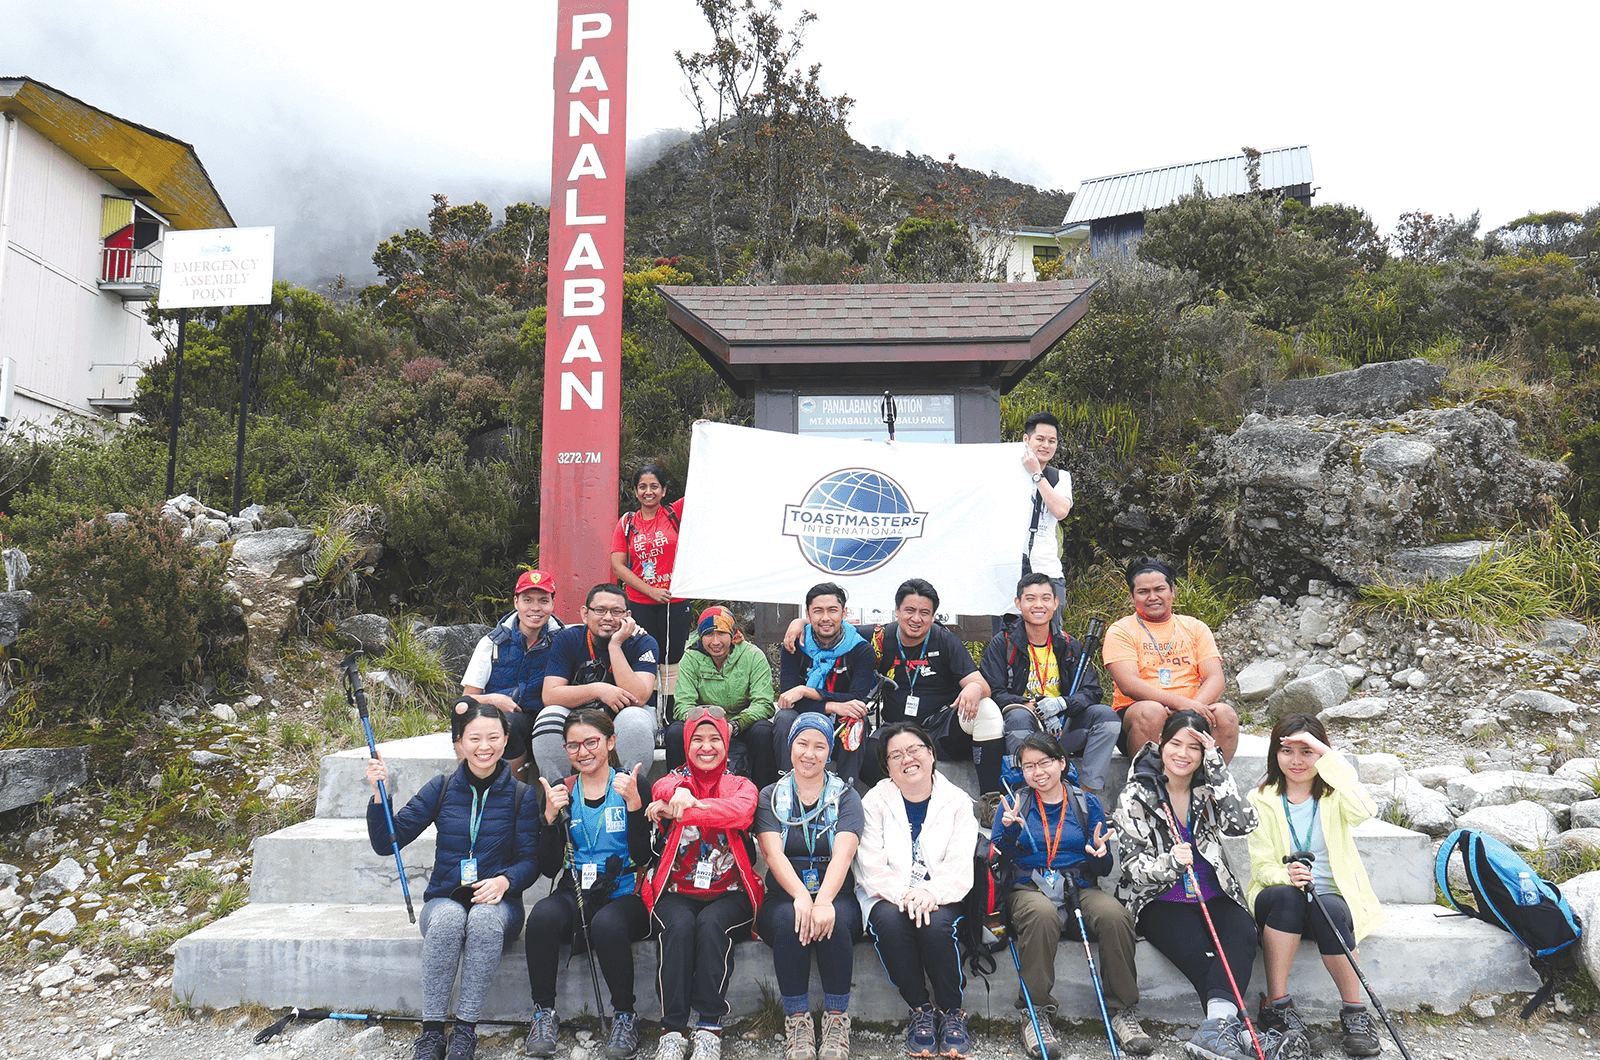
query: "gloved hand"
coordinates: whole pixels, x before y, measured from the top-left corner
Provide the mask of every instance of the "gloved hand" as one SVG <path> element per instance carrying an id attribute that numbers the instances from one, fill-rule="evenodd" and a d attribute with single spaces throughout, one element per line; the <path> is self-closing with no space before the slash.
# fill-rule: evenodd
<path id="1" fill-rule="evenodd" d="M 1063 728 L 1066 714 L 1066 700 L 1060 696 L 1041 698 L 1035 704 L 1035 709 L 1047 732 L 1054 736 L 1059 736 Z"/>

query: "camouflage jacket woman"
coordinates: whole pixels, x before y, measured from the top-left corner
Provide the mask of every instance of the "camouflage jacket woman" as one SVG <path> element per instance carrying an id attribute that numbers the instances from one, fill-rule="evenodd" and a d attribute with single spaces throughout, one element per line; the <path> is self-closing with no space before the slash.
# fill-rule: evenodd
<path id="1" fill-rule="evenodd" d="M 1120 839 L 1121 872 L 1116 895 L 1136 919 L 1147 903 L 1168 892 L 1184 873 L 1170 852 L 1175 842 L 1161 809 L 1162 765 L 1158 746 L 1150 741 L 1136 754 L 1127 783 L 1119 797 L 1113 820 Z M 1239 793 L 1234 780 L 1217 749 L 1206 750 L 1201 770 L 1196 772 L 1191 789 L 1193 841 L 1196 852 L 1211 865 L 1224 892 L 1248 912 L 1244 891 L 1229 865 L 1220 837 L 1248 835 L 1258 824 L 1257 812 Z"/>

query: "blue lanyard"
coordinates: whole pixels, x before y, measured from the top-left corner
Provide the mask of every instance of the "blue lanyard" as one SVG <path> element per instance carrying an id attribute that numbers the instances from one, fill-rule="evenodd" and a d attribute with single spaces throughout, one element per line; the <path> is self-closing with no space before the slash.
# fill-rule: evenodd
<path id="1" fill-rule="evenodd" d="M 1302 843 L 1295 829 L 1290 811 L 1290 804 L 1285 793 L 1281 796 L 1286 819 L 1295 851 L 1308 850 L 1309 846 Z M 1308 831 L 1308 841 L 1314 838 L 1317 825 L 1317 818 L 1320 806 L 1320 800 L 1313 799 L 1313 807 L 1311 825 Z"/>
<path id="2" fill-rule="evenodd" d="M 472 789 L 473 806 L 472 815 L 469 820 L 469 858 L 475 855 L 475 843 L 480 827 L 482 818 L 487 806 L 488 790 L 483 791 L 480 802 L 480 795 L 476 788 Z"/>
<path id="3" fill-rule="evenodd" d="M 811 811 L 791 820 L 780 822 L 789 827 L 799 826 L 809 854 L 815 857 L 816 841 L 826 829 L 820 823 L 814 830 L 809 823 L 819 818 L 825 808 L 826 794 L 826 783 Z M 791 790 L 791 805 L 803 806 L 797 784 L 791 772 L 789 779 Z"/>
<path id="4" fill-rule="evenodd" d="M 572 816 L 573 820 L 578 826 L 582 837 L 586 843 L 585 852 L 594 850 L 598 843 L 598 836 L 590 832 L 588 820 L 592 813 L 583 795 L 581 775 L 574 781 L 574 807 L 576 811 Z M 603 822 L 606 812 L 605 802 L 609 798 L 609 794 L 603 797 L 602 805 L 597 811 Z M 608 780 L 607 793 L 615 774 L 615 768 L 608 768 Z"/>

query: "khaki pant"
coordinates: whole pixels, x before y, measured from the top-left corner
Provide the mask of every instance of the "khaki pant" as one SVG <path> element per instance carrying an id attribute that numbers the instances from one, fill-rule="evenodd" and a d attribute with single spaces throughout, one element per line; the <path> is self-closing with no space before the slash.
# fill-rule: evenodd
<path id="1" fill-rule="evenodd" d="M 1030 885 L 1014 889 L 1007 898 L 1011 926 L 1022 971 L 1022 977 L 1036 1008 L 1054 1012 L 1055 961 L 1063 927 L 1063 916 L 1050 900 Z M 1135 928 L 1132 916 L 1114 897 L 1096 888 L 1086 887 L 1080 890 L 1081 908 L 1090 933 L 1099 939 L 1097 966 L 1104 988 L 1106 1005 L 1110 1012 L 1134 1006 L 1139 999 L 1135 962 Z M 1020 991 L 1015 1006 L 1025 1007 Z"/>

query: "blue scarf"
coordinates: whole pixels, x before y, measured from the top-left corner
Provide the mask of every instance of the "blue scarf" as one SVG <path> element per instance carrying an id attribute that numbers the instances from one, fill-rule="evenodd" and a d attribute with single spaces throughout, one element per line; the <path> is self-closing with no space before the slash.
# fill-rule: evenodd
<path id="1" fill-rule="evenodd" d="M 803 648 L 805 652 L 812 661 L 807 676 L 807 687 L 822 691 L 827 677 L 838 659 L 846 655 L 856 646 L 865 642 L 852 623 L 845 622 L 842 626 L 842 633 L 837 643 L 831 648 L 820 647 L 815 640 L 812 626 L 808 623 L 805 627 Z"/>

